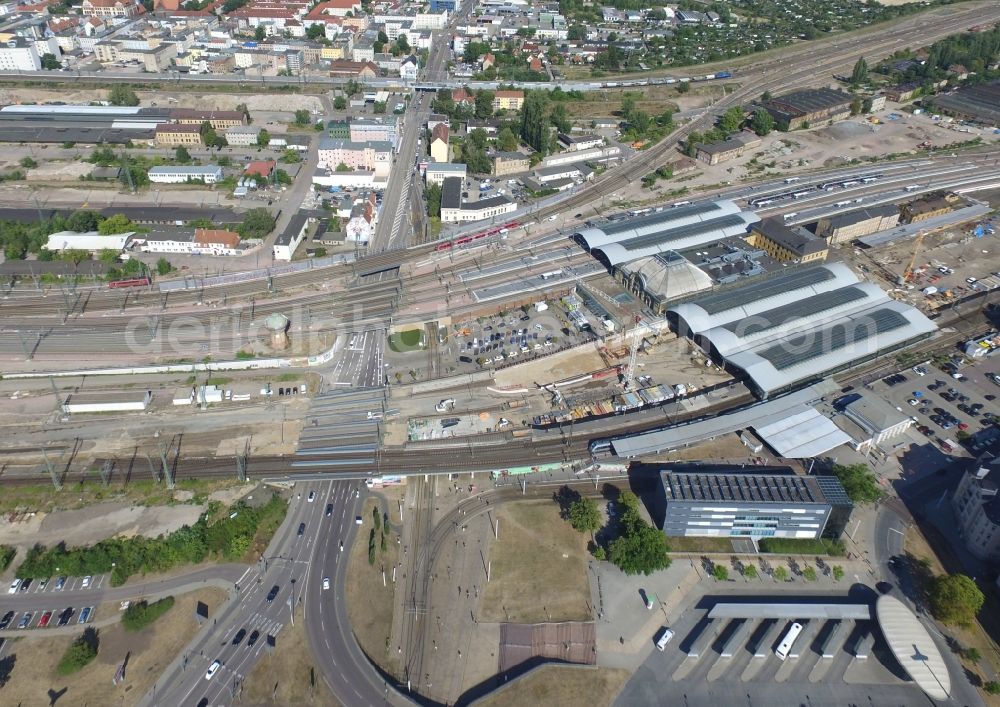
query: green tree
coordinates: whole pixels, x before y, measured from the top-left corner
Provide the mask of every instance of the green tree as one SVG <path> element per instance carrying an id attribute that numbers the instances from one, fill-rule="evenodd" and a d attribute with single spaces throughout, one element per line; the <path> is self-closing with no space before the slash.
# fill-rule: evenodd
<path id="1" fill-rule="evenodd" d="M 178 163 L 183 164 L 188 164 L 192 159 L 190 153 L 185 146 L 182 145 L 175 148 L 175 159 Z"/>
<path id="2" fill-rule="evenodd" d="M 325 25 L 320 23 L 310 25 L 306 32 L 307 38 L 314 40 L 325 36 Z"/>
<path id="3" fill-rule="evenodd" d="M 294 125 L 301 127 L 307 126 L 310 122 L 310 112 L 305 109 L 299 109 L 294 112 Z"/>
<path id="4" fill-rule="evenodd" d="M 783 582 L 787 580 L 788 576 L 788 570 L 784 566 L 780 566 L 775 568 L 773 572 L 773 576 L 775 580 Z"/>
<path id="5" fill-rule="evenodd" d="M 839 581 L 845 576 L 845 572 L 842 566 L 837 565 L 832 567 L 832 574 L 835 581 Z"/>
<path id="6" fill-rule="evenodd" d="M 517 149 L 519 142 L 517 137 L 509 126 L 504 126 L 500 131 L 497 138 L 497 142 L 498 146 L 501 151 L 510 152 Z"/>
<path id="7" fill-rule="evenodd" d="M 771 100 L 772 99 L 772 95 L 770 91 L 769 90 L 765 90 L 761 95 L 761 101 L 763 102 L 767 102 Z"/>
<path id="8" fill-rule="evenodd" d="M 381 530 L 381 515 L 377 506 L 372 509 L 373 524 L 376 531 L 377 532 Z"/>
<path id="9" fill-rule="evenodd" d="M 963 574 L 950 574 L 935 578 L 928 593 L 929 604 L 934 617 L 945 623 L 966 626 L 973 623 L 985 600 L 983 593 L 972 579 Z"/>
<path id="10" fill-rule="evenodd" d="M 729 577 L 728 570 L 724 565 L 720 564 L 715 564 L 712 573 L 714 578 L 718 581 L 727 581 Z"/>
<path id="11" fill-rule="evenodd" d="M 97 630 L 92 627 L 88 627 L 83 634 L 70 644 L 57 665 L 57 673 L 61 676 L 68 676 L 80 670 L 96 658 L 99 647 L 99 638 Z"/>
<path id="12" fill-rule="evenodd" d="M 586 38 L 587 30 L 583 25 L 575 24 L 570 26 L 567 32 L 567 39 L 571 41 L 578 41 Z"/>
<path id="13" fill-rule="evenodd" d="M 258 135 L 257 140 L 257 145 L 261 147 L 265 147 L 269 144 L 271 137 L 270 133 L 265 129 L 261 129 Z"/>
<path id="14" fill-rule="evenodd" d="M 659 570 L 666 569 L 670 565 L 666 537 L 662 531 L 649 525 L 640 515 L 638 498 L 630 492 L 623 492 L 618 501 L 621 511 L 620 521 L 621 535 L 609 544 L 608 559 L 628 575 L 641 573 L 647 575 Z"/>
<path id="15" fill-rule="evenodd" d="M 855 503 L 876 502 L 882 495 L 876 479 L 866 464 L 838 465 L 833 466 L 833 474 L 839 479 L 850 499 Z"/>
<path id="16" fill-rule="evenodd" d="M 566 106 L 560 103 L 553 106 L 549 116 L 551 124 L 561 133 L 567 134 L 571 131 L 572 123 L 567 112 Z"/>
<path id="17" fill-rule="evenodd" d="M 966 660 L 972 663 L 977 663 L 981 661 L 982 657 L 981 653 L 975 646 L 961 649 L 961 656 Z"/>
<path id="18" fill-rule="evenodd" d="M 410 51 L 410 46 L 409 46 L 407 38 L 405 34 L 400 34 L 396 41 L 394 45 L 394 49 L 400 54 L 406 53 Z"/>
<path id="19" fill-rule="evenodd" d="M 168 596 L 150 604 L 147 600 L 131 603 L 122 616 L 122 625 L 125 630 L 131 632 L 140 631 L 148 626 L 167 613 L 173 606 L 175 601 L 173 596 Z"/>
<path id="20" fill-rule="evenodd" d="M 284 162 L 289 164 L 293 164 L 301 162 L 301 155 L 297 150 L 288 148 L 284 151 L 280 159 Z"/>
<path id="21" fill-rule="evenodd" d="M 156 265 L 156 271 L 159 276 L 164 276 L 172 272 L 174 269 L 170 262 L 165 258 L 162 257 L 157 260 Z"/>
<path id="22" fill-rule="evenodd" d="M 476 92 L 474 114 L 476 118 L 481 119 L 490 118 L 493 114 L 493 102 L 495 95 L 493 92 L 486 90 L 480 90 Z"/>
<path id="23" fill-rule="evenodd" d="M 218 136 L 217 132 L 209 121 L 203 121 L 199 128 L 200 135 L 205 145 L 209 147 L 217 146 L 220 139 L 224 140 L 225 139 Z"/>
<path id="24" fill-rule="evenodd" d="M 137 106 L 139 103 L 139 99 L 132 88 L 123 84 L 116 84 L 110 90 L 108 98 L 109 102 L 113 105 L 120 106 Z"/>
<path id="25" fill-rule="evenodd" d="M 744 564 L 742 567 L 742 573 L 745 578 L 749 579 L 753 579 L 757 578 L 758 574 L 756 567 L 752 564 Z"/>
<path id="26" fill-rule="evenodd" d="M 293 179 L 285 169 L 276 169 L 273 176 L 273 183 L 281 185 L 290 185 L 293 183 Z"/>
<path id="27" fill-rule="evenodd" d="M 987 693 L 991 695 L 996 695 L 1000 694 L 1000 682 L 996 681 L 989 681 L 985 683 L 984 688 Z"/>
<path id="28" fill-rule="evenodd" d="M 720 129 L 728 135 L 737 132 L 741 127 L 745 119 L 745 114 L 743 109 L 738 106 L 733 106 L 726 111 L 721 118 L 719 124 Z"/>
<path id="29" fill-rule="evenodd" d="M 804 578 L 808 581 L 817 581 L 817 573 L 814 567 L 808 566 L 803 569 L 803 574 Z"/>
<path id="30" fill-rule="evenodd" d="M 79 210 L 71 214 L 66 223 L 67 230 L 78 232 L 96 231 L 100 221 L 99 215 L 96 211 Z"/>
<path id="31" fill-rule="evenodd" d="M 523 140 L 542 156 L 548 151 L 549 133 L 548 123 L 546 119 L 547 99 L 544 93 L 539 91 L 528 91 L 521 109 L 521 136 Z"/>
<path id="32" fill-rule="evenodd" d="M 61 63 L 55 55 L 51 53 L 44 53 L 41 58 L 41 68 L 44 70 L 56 70 L 61 67 Z"/>
<path id="33" fill-rule="evenodd" d="M 385 101 L 377 101 L 373 103 L 373 114 L 385 114 L 387 106 Z"/>
<path id="34" fill-rule="evenodd" d="M 685 142 L 684 154 L 690 157 L 696 157 L 698 145 L 702 143 L 703 139 L 701 134 L 696 131 L 693 131 L 689 133 Z"/>
<path id="35" fill-rule="evenodd" d="M 273 229 L 275 225 L 275 220 L 271 213 L 265 208 L 258 208 L 250 209 L 244 216 L 243 222 L 235 229 L 243 239 L 262 238 L 269 234 Z"/>
<path id="36" fill-rule="evenodd" d="M 38 166 L 36 161 L 30 156 L 26 156 L 19 161 L 20 166 L 26 169 L 34 168 Z"/>
<path id="37" fill-rule="evenodd" d="M 676 85 L 676 89 L 679 94 L 685 94 L 690 91 L 690 82 L 680 82 Z"/>
<path id="38" fill-rule="evenodd" d="M 775 126 L 774 120 L 771 114 L 765 108 L 759 108 L 755 111 L 751 121 L 751 128 L 757 135 L 762 137 L 767 135 L 772 132 Z"/>
<path id="39" fill-rule="evenodd" d="M 255 29 L 254 33 L 255 39 L 258 42 L 263 41 L 266 36 L 266 28 L 262 25 L 258 25 Z"/>
<path id="40" fill-rule="evenodd" d="M 134 230 L 134 223 L 124 215 L 119 213 L 113 215 L 101 222 L 98 228 L 98 232 L 102 235 L 111 235 L 125 233 Z"/>
<path id="41" fill-rule="evenodd" d="M 343 96 L 338 96 L 334 98 L 333 107 L 337 110 L 345 110 L 347 107 L 347 99 Z"/>
<path id="42" fill-rule="evenodd" d="M 427 186 L 424 191 L 424 195 L 427 206 L 427 210 L 428 216 L 435 218 L 440 217 L 441 203 L 441 184 L 434 183 Z"/>
<path id="43" fill-rule="evenodd" d="M 864 57 L 858 59 L 853 69 L 850 82 L 852 86 L 856 86 L 867 83 L 869 77 L 868 74 L 868 67 Z"/>
<path id="44" fill-rule="evenodd" d="M 602 519 L 596 503 L 592 498 L 582 497 L 573 502 L 568 513 L 570 523 L 573 528 L 581 532 L 589 532 L 591 534 L 601 526 Z"/>

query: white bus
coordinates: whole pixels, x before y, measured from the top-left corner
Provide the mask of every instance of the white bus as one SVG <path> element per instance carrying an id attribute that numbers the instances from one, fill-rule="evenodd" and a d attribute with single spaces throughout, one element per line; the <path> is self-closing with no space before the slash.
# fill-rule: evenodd
<path id="1" fill-rule="evenodd" d="M 792 648 L 795 641 L 803 630 L 803 626 L 799 622 L 794 622 L 789 629 L 783 638 L 775 651 L 776 656 L 783 661 L 787 658 L 789 653 Z"/>

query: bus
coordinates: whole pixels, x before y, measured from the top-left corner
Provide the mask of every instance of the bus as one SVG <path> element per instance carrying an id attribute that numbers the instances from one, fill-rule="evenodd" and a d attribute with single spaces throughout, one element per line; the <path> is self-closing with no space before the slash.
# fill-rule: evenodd
<path id="1" fill-rule="evenodd" d="M 794 622 L 782 639 L 775 651 L 776 656 L 783 661 L 788 657 L 789 653 L 792 648 L 795 641 L 803 630 L 803 626 L 799 622 Z"/>

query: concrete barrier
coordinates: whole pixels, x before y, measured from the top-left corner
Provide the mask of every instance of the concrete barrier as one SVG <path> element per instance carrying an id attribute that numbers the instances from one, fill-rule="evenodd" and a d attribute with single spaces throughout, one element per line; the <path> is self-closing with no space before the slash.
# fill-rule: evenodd
<path id="1" fill-rule="evenodd" d="M 764 658 L 771 654 L 773 645 L 776 641 L 778 637 L 778 633 L 785 628 L 785 622 L 777 620 L 770 620 L 770 624 L 762 633 L 753 648 L 753 654 L 755 658 Z"/>
<path id="2" fill-rule="evenodd" d="M 733 632 L 722 647 L 721 654 L 721 658 L 732 658 L 735 653 L 743 646 L 752 633 L 754 628 L 757 624 L 757 619 L 748 619 L 742 621 L 740 626 Z"/>

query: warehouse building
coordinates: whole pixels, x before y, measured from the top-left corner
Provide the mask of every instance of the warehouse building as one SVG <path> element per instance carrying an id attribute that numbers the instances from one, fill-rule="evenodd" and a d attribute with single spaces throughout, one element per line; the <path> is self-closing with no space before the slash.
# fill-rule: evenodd
<path id="1" fill-rule="evenodd" d="M 827 240 L 829 245 L 833 246 L 851 242 L 856 239 L 868 235 L 893 228 L 898 225 L 900 215 L 898 207 L 888 204 L 833 215 L 821 218 L 816 224 L 816 235 Z"/>
<path id="2" fill-rule="evenodd" d="M 949 213 L 954 210 L 960 199 L 953 194 L 932 193 L 900 206 L 901 220 L 905 223 L 916 223 Z"/>
<path id="3" fill-rule="evenodd" d="M 781 218 L 771 217 L 754 224 L 747 239 L 749 244 L 766 252 L 770 257 L 779 262 L 808 263 L 822 262 L 827 258 L 829 248 L 825 240 L 816 236 L 802 226 L 787 226 Z"/>
<path id="4" fill-rule="evenodd" d="M 807 125 L 815 125 L 825 121 L 838 121 L 850 117 L 852 96 L 844 92 L 826 88 L 797 91 L 765 102 L 764 107 L 772 116 L 780 130 L 794 130 Z"/>
<path id="5" fill-rule="evenodd" d="M 703 144 L 698 144 L 696 157 L 703 162 L 713 165 L 742 156 L 746 150 L 758 147 L 762 144 L 760 137 L 749 131 L 743 131 L 724 140 Z"/>
<path id="6" fill-rule="evenodd" d="M 1000 126 L 1000 81 L 995 81 L 990 83 L 978 85 L 964 86 L 946 94 L 939 94 L 934 97 L 934 103 L 937 109 L 955 117 L 970 120 L 984 125 L 993 126 Z"/>
<path id="7" fill-rule="evenodd" d="M 703 246 L 731 237 L 745 235 L 749 225 L 760 220 L 753 212 L 743 211 L 731 201 L 710 201 L 684 205 L 636 217 L 585 228 L 574 234 L 573 238 L 609 270 L 626 263 L 658 254 Z"/>
<path id="8" fill-rule="evenodd" d="M 156 183 L 174 184 L 200 180 L 206 184 L 213 184 L 222 180 L 223 176 L 222 168 L 216 165 L 208 166 L 161 166 L 150 168 L 147 173 L 150 181 Z"/>
<path id="9" fill-rule="evenodd" d="M 838 533 L 836 528 L 828 526 L 834 507 L 838 506 L 838 523 L 841 531 L 846 522 L 843 515 L 850 515 L 851 503 L 836 477 L 799 476 L 788 467 L 712 467 L 697 465 L 680 465 L 663 469 L 659 474 L 661 492 L 657 498 L 663 517 L 662 529 L 667 536 L 684 537 L 763 538 L 791 538 L 814 539 Z"/>
<path id="10" fill-rule="evenodd" d="M 679 334 L 692 337 L 716 361 L 747 379 L 747 385 L 763 399 L 880 357 L 925 339 L 938 328 L 915 308 L 889 298 L 882 290 L 870 283 L 861 283 L 847 266 L 837 263 L 796 269 L 681 303 L 667 310 L 668 319 Z"/>

